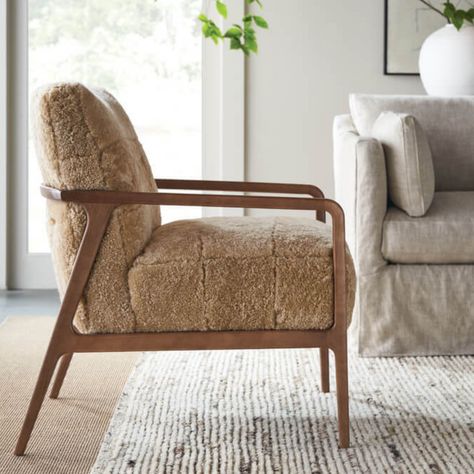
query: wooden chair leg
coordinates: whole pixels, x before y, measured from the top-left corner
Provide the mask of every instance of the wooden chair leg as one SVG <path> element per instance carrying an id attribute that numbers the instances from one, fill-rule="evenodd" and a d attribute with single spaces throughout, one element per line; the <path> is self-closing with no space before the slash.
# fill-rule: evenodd
<path id="1" fill-rule="evenodd" d="M 338 348 L 334 350 L 336 371 L 337 399 L 338 416 L 339 436 L 339 444 L 340 448 L 348 448 L 350 444 L 349 407 L 348 378 L 347 347 L 344 343 L 342 348 Z"/>
<path id="2" fill-rule="evenodd" d="M 321 390 L 323 393 L 327 393 L 330 391 L 329 370 L 329 350 L 326 348 L 320 348 L 320 360 L 321 382 Z"/>
<path id="3" fill-rule="evenodd" d="M 73 356 L 73 352 L 68 354 L 64 354 L 61 359 L 57 373 L 54 380 L 53 386 L 50 393 L 50 399 L 57 399 L 65 377 L 67 373 L 69 366 Z"/>
<path id="4" fill-rule="evenodd" d="M 56 351 L 53 344 L 51 342 L 44 359 L 37 381 L 30 403 L 17 443 L 14 453 L 18 456 L 24 455 L 25 450 L 28 442 L 39 412 L 55 369 L 58 360 L 60 355 Z"/>

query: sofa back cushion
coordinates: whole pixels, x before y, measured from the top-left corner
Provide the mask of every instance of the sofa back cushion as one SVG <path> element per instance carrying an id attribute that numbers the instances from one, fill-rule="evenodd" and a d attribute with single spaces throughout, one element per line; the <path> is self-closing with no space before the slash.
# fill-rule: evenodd
<path id="1" fill-rule="evenodd" d="M 424 132 L 418 121 L 412 115 L 390 112 L 382 112 L 375 122 L 371 134 L 383 145 L 387 172 L 388 194 L 393 203 L 412 217 L 421 217 L 426 213 L 430 206 L 434 196 L 435 183 L 432 158 L 430 147 Z"/>
<path id="2" fill-rule="evenodd" d="M 156 187 L 150 167 L 136 134 L 124 110 L 111 94 L 103 90 L 91 89 L 76 83 L 65 83 L 45 87 L 36 93 L 32 106 L 38 159 L 45 184 L 60 189 L 135 191 L 142 192 L 156 192 Z M 114 210 L 75 320 L 76 327 L 82 332 L 127 332 L 134 330 L 134 317 L 131 309 L 127 278 L 129 267 L 148 241 L 154 229 L 161 224 L 159 207 L 149 206 L 122 206 Z M 76 204 L 48 201 L 48 228 L 55 271 L 60 295 L 64 294 L 86 224 L 86 215 L 84 209 Z"/>
<path id="3" fill-rule="evenodd" d="M 370 137 L 374 122 L 383 111 L 390 111 L 409 114 L 417 118 L 425 132 L 431 147 L 437 191 L 452 190 L 474 190 L 474 97 L 465 97 L 445 98 L 426 96 L 402 96 L 351 94 L 350 99 L 350 110 L 355 125 L 360 135 Z"/>

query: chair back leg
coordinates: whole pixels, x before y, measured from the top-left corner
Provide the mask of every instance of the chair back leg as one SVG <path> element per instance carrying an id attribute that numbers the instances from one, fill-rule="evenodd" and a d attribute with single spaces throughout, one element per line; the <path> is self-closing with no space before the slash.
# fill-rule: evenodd
<path id="1" fill-rule="evenodd" d="M 330 381 L 329 377 L 330 373 L 329 368 L 329 350 L 326 348 L 320 348 L 320 361 L 321 383 L 321 391 L 324 393 L 328 393 L 330 390 Z"/>
<path id="2" fill-rule="evenodd" d="M 56 374 L 50 394 L 50 399 L 57 399 L 62 386 L 63 382 L 68 370 L 71 361 L 74 354 L 70 353 L 68 354 L 64 354 L 61 359 L 58 370 Z"/>

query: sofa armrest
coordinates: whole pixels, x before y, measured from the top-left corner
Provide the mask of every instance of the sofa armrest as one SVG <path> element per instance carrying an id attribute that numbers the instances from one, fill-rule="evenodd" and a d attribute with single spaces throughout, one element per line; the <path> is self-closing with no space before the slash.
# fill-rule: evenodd
<path id="1" fill-rule="evenodd" d="M 387 184 L 384 152 L 380 143 L 372 138 L 361 137 L 357 132 L 349 115 L 335 117 L 333 133 L 334 145 L 334 166 L 336 199 L 344 209 L 346 218 L 347 240 L 357 265 L 358 274 L 362 275 L 374 273 L 386 264 L 381 252 L 383 223 L 387 208 Z"/>

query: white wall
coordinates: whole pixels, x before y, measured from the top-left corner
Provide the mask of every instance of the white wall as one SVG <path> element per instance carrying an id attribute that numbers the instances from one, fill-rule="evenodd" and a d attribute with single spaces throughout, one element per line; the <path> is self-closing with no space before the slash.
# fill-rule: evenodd
<path id="1" fill-rule="evenodd" d="M 249 59 L 247 66 L 246 180 L 313 183 L 320 186 L 329 197 L 333 197 L 332 144 L 332 122 L 335 115 L 348 112 L 348 93 L 355 92 L 405 94 L 424 93 L 418 77 L 383 76 L 384 0 L 265 0 L 263 15 L 269 22 L 271 30 L 259 34 L 260 54 Z"/>

